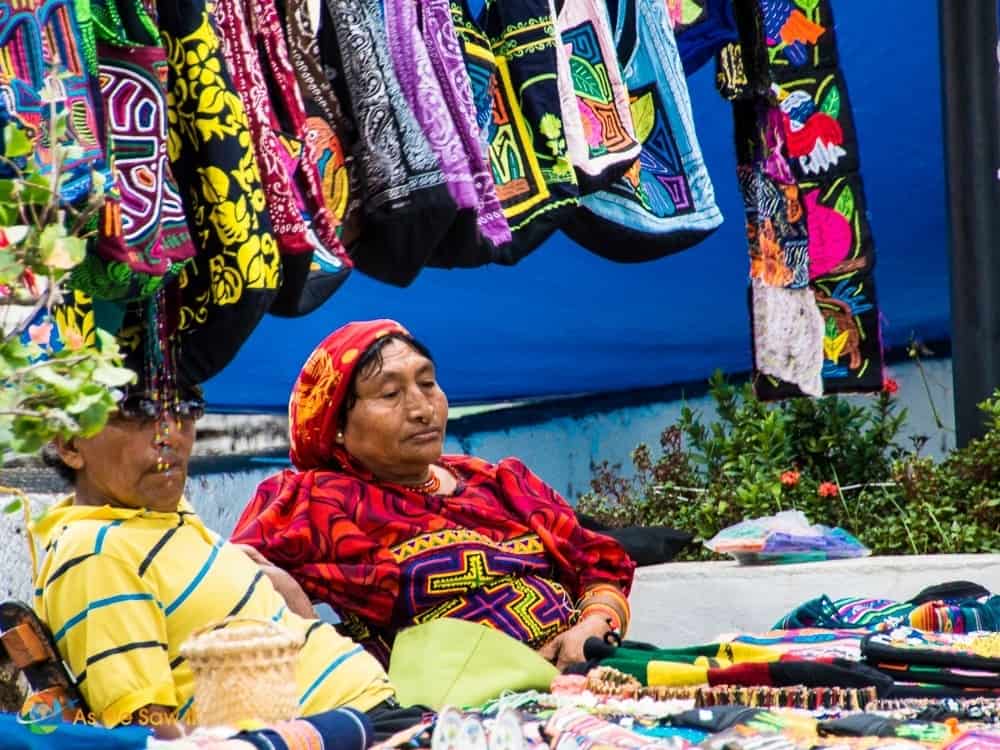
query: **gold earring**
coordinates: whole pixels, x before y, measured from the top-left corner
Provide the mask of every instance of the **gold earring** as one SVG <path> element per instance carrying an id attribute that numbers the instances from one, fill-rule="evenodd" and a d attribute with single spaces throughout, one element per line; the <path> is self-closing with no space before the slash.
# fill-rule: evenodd
<path id="1" fill-rule="evenodd" d="M 337 442 L 343 443 L 344 439 L 344 433 L 340 430 L 337 434 L 336 438 Z"/>

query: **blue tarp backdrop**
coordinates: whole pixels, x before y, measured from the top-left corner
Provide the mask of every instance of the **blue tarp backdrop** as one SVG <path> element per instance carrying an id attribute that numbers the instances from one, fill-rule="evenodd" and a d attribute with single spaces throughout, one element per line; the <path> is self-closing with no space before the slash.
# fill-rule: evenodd
<path id="1" fill-rule="evenodd" d="M 427 268 L 409 288 L 397 289 L 356 273 L 320 310 L 300 320 L 265 319 L 229 367 L 206 385 L 212 407 L 258 411 L 284 411 L 293 380 L 316 342 L 348 320 L 387 317 L 398 319 L 429 346 L 438 362 L 440 379 L 453 404 L 518 398 L 618 391 L 703 380 L 714 370 L 743 371 L 750 369 L 749 318 L 746 299 L 748 265 L 741 200 L 736 182 L 731 108 L 714 90 L 714 66 L 710 64 L 688 79 L 698 134 L 726 223 L 701 245 L 659 261 L 633 265 L 616 264 L 590 254 L 559 233 L 517 266 L 448 271 Z M 835 0 L 836 32 L 861 147 L 861 163 L 876 244 L 876 280 L 887 346 L 902 346 L 912 337 L 938 341 L 949 337 L 948 261 L 937 10 L 936 0 Z"/>

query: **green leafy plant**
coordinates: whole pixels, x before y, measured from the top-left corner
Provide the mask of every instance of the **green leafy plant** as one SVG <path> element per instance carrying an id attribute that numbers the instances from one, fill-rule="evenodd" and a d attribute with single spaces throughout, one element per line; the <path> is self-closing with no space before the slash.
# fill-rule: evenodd
<path id="1" fill-rule="evenodd" d="M 116 401 L 115 389 L 132 381 L 135 375 L 121 366 L 121 355 L 114 336 L 95 328 L 93 344 L 80 334 L 65 336 L 60 349 L 53 344 L 55 310 L 62 300 L 69 271 L 83 260 L 103 191 L 96 186 L 93 199 L 80 208 L 67 207 L 60 201 L 60 188 L 64 178 L 62 166 L 78 146 L 65 145 L 67 111 L 57 111 L 55 101 L 51 103 L 49 140 L 53 163 L 51 171 L 43 175 L 32 157 L 33 144 L 13 122 L 4 126 L 4 155 L 0 157 L 0 381 L 0 459 L 4 462 L 20 454 L 34 454 L 56 436 L 92 435 L 102 428 Z"/>
<path id="2" fill-rule="evenodd" d="M 995 415 L 990 433 L 939 464 L 919 456 L 920 438 L 907 450 L 898 441 L 906 416 L 892 395 L 895 385 L 889 380 L 885 391 L 861 406 L 841 398 L 797 399 L 770 405 L 755 398 L 751 385 L 732 386 L 718 373 L 709 382 L 718 417 L 710 423 L 685 406 L 677 423 L 663 431 L 659 455 L 654 458 L 648 446 L 640 445 L 631 453 L 635 476 L 623 477 L 619 466 L 595 465 L 591 491 L 579 499 L 580 510 L 612 526 L 664 524 L 695 532 L 701 541 L 744 519 L 771 515 L 782 510 L 801 509 L 813 523 L 845 527 L 877 553 L 973 552 L 1000 549 L 998 526 L 1000 499 L 1000 426 Z M 993 416 L 1000 410 L 1000 394 L 983 406 Z M 701 549 L 695 556 L 710 556 Z"/>

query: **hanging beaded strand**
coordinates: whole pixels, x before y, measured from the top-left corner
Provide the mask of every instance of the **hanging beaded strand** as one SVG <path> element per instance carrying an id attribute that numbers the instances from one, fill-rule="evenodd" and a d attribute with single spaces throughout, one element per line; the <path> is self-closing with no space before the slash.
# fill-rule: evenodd
<path id="1" fill-rule="evenodd" d="M 157 407 L 157 429 L 155 435 L 155 442 L 158 452 L 156 472 L 166 472 L 172 467 L 166 456 L 171 441 L 169 413 L 177 411 L 179 395 L 176 383 L 177 344 L 171 319 L 171 306 L 168 302 L 166 289 L 162 288 L 150 299 L 147 310 L 145 371 L 151 399 Z"/>

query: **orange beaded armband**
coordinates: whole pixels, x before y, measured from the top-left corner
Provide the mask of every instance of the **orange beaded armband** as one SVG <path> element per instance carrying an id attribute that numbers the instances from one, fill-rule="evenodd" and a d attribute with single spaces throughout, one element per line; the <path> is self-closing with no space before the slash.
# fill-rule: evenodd
<path id="1" fill-rule="evenodd" d="M 582 616 L 589 611 L 599 608 L 599 611 L 612 614 L 618 632 L 623 633 L 627 630 L 630 618 L 630 608 L 627 600 L 620 590 L 610 584 L 598 584 L 586 590 L 579 601 L 578 606 Z"/>

